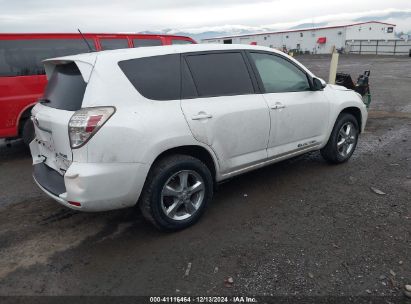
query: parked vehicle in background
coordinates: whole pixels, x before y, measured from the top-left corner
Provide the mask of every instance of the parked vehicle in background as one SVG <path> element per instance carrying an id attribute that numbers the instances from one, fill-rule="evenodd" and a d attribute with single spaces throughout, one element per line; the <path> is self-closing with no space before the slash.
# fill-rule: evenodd
<path id="1" fill-rule="evenodd" d="M 126 34 L 94 34 L 84 33 L 85 41 L 80 34 L 0 34 L 0 138 L 11 138 L 22 137 L 28 145 L 33 134 L 33 127 L 29 119 L 31 110 L 36 103 L 38 98 L 42 95 L 47 82 L 42 60 L 50 58 L 89 52 L 89 47 L 94 51 L 177 44 L 191 44 L 196 42 L 190 38 L 181 36 L 161 35 Z"/>
<path id="2" fill-rule="evenodd" d="M 101 211 L 139 205 L 145 217 L 161 229 L 173 230 L 185 228 L 197 221 L 212 198 L 215 183 L 245 172 L 314 150 L 320 150 L 324 158 L 332 163 L 342 163 L 348 160 L 355 150 L 359 133 L 364 130 L 367 118 L 367 110 L 359 94 L 342 86 L 328 85 L 294 59 L 278 51 L 263 47 L 240 45 L 213 45 L 209 44 L 151 48 L 84 54 L 48 60 L 45 64 L 49 82 L 42 102 L 32 108 L 36 137 L 30 144 L 34 167 L 34 179 L 44 192 L 65 206 L 81 211 Z"/>

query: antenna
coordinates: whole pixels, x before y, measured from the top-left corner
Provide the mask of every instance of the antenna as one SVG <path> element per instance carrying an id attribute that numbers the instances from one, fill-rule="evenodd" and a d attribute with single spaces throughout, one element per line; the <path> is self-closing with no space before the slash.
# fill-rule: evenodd
<path id="1" fill-rule="evenodd" d="M 78 31 L 87 45 L 89 50 L 89 52 L 93 52 L 94 51 L 87 40 L 83 34 L 80 30 L 79 28 Z"/>

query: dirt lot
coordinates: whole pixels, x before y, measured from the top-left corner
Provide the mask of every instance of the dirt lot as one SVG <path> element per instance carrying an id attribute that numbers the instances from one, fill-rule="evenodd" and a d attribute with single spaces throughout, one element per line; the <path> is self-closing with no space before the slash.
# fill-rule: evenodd
<path id="1" fill-rule="evenodd" d="M 63 208 L 38 190 L 32 181 L 30 156 L 20 142 L 14 142 L 10 148 L 0 143 L 0 295 L 236 295 L 240 294 L 269 295 L 337 296 L 346 295 L 380 296 L 385 295 L 402 297 L 402 286 L 411 280 L 411 57 L 342 56 L 339 69 L 356 75 L 366 69 L 371 69 L 373 101 L 367 128 L 351 161 L 343 165 L 331 166 L 324 162 L 317 152 L 280 163 L 234 179 L 220 186 L 213 202 L 202 220 L 192 228 L 178 233 L 166 234 L 158 232 L 145 222 L 139 213 L 130 209 L 96 214 L 79 213 Z M 298 58 L 320 77 L 327 79 L 329 56 L 305 56 Z M 234 282 L 231 287 L 226 287 L 223 280 L 231 276 Z M 387 194 L 378 196 L 370 187 L 376 188 Z"/>

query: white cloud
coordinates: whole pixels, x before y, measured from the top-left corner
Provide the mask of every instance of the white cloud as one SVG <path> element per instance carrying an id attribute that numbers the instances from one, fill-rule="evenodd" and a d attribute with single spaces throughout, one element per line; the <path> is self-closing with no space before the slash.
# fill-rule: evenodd
<path id="1" fill-rule="evenodd" d="M 373 18 L 377 17 L 385 22 L 396 24 L 398 31 L 407 31 L 411 30 L 411 9 L 402 10 L 390 9 L 379 10 L 364 12 L 335 14 L 322 16 L 314 19 L 303 19 L 290 22 L 274 23 L 257 26 L 235 25 L 207 26 L 199 27 L 174 29 L 167 32 L 171 34 L 179 32 L 179 31 L 195 35 L 206 32 L 228 32 L 235 34 L 242 31 L 255 32 L 261 32 L 273 30 L 280 30 L 287 29 L 302 24 L 307 24 L 307 27 L 310 27 L 310 24 L 321 23 L 327 23 L 328 26 L 348 24 L 352 23 L 361 18 Z M 405 15 L 408 13 L 409 17 L 395 18 L 388 17 L 391 15 L 396 13 L 401 13 Z"/>
<path id="2" fill-rule="evenodd" d="M 12 1 L 0 0 L 0 16 L 1 32 L 74 32 L 79 27 L 85 32 L 135 32 L 147 30 L 175 29 L 187 31 L 194 34 L 209 30 L 218 31 L 226 31 L 230 29 L 234 31 L 246 30 L 251 31 L 259 31 L 263 29 L 282 29 L 302 23 L 335 22 L 339 23 L 345 20 L 351 20 L 367 16 L 380 16 L 395 12 L 411 11 L 411 4 L 409 0 L 384 1 L 380 0 L 337 0 L 318 0 L 314 1 L 300 0 L 277 0 L 273 1 L 263 0 L 221 0 L 217 1 L 171 0 L 142 1 L 128 0 L 112 2 L 100 0 L 79 0 L 65 1 L 39 0 Z M 403 28 L 407 28 L 407 22 L 402 22 L 400 17 L 392 20 Z M 408 26 L 411 31 L 411 23 Z"/>

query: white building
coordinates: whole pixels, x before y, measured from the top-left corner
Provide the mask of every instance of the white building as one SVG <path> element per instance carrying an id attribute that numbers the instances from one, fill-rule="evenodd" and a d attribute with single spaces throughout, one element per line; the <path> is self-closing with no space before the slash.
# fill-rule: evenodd
<path id="1" fill-rule="evenodd" d="M 411 34 L 403 34 L 400 36 L 400 40 L 401 39 L 405 41 L 410 41 L 411 39 Z"/>
<path id="2" fill-rule="evenodd" d="M 265 46 L 282 50 L 298 50 L 302 52 L 306 52 L 318 54 L 330 53 L 334 46 L 338 49 L 345 48 L 347 40 L 353 42 L 359 40 L 382 40 L 387 41 L 396 39 L 394 33 L 395 25 L 376 21 L 367 22 L 344 25 L 291 30 L 244 35 L 203 39 L 201 43 L 248 44 L 252 44 Z"/>

